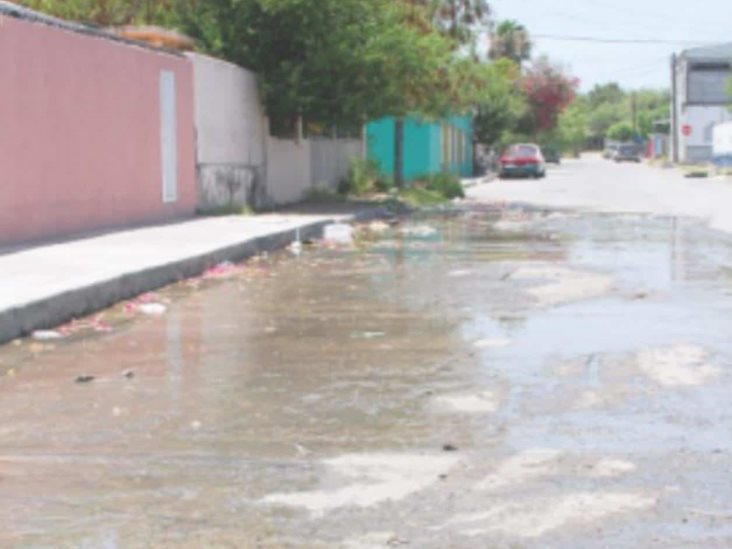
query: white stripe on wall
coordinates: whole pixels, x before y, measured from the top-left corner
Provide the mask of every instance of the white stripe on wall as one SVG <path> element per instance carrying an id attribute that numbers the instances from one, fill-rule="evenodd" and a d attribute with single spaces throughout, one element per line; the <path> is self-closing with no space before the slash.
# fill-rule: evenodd
<path id="1" fill-rule="evenodd" d="M 168 203 L 177 201 L 178 190 L 177 173 L 177 132 L 176 109 L 176 85 L 174 72 L 164 69 L 160 74 L 160 105 L 161 127 L 161 152 L 162 174 L 162 201 Z"/>

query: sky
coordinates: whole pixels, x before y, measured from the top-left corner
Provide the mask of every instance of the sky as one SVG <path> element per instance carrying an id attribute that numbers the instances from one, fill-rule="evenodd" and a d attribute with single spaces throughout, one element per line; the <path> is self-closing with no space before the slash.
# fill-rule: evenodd
<path id="1" fill-rule="evenodd" d="M 489 0 L 497 20 L 514 19 L 525 25 L 534 40 L 534 54 L 545 55 L 565 66 L 568 71 L 580 79 L 583 91 L 591 89 L 595 84 L 616 81 L 626 88 L 668 88 L 670 84 L 670 56 L 696 44 L 732 42 L 732 0 Z M 618 40 L 663 40 L 675 43 L 602 43 L 587 41 L 573 41 L 550 38 L 555 36 Z"/>

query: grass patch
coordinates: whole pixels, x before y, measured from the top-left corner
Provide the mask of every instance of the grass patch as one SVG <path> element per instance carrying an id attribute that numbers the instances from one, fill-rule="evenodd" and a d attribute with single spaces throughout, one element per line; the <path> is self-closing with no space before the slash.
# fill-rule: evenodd
<path id="1" fill-rule="evenodd" d="M 447 173 L 440 173 L 428 177 L 425 185 L 428 190 L 438 193 L 448 199 L 461 198 L 465 198 L 465 193 L 461 182 L 459 178 L 453 174 Z"/>
<path id="2" fill-rule="evenodd" d="M 686 172 L 685 175 L 686 178 L 708 178 L 709 176 L 709 171 L 704 169 L 694 169 Z"/>
<path id="3" fill-rule="evenodd" d="M 398 199 L 407 205 L 412 208 L 420 208 L 441 205 L 449 202 L 449 199 L 440 193 L 429 189 L 417 187 L 405 189 L 398 194 Z"/>
<path id="4" fill-rule="evenodd" d="M 202 210 L 203 209 L 196 209 L 196 214 L 200 216 L 206 216 L 210 217 L 240 215 L 246 216 L 253 215 L 255 212 L 250 206 L 246 205 L 242 206 L 238 205 L 227 205 L 214 208 Z"/>
<path id="5" fill-rule="evenodd" d="M 347 176 L 340 189 L 343 194 L 362 196 L 370 194 L 379 190 L 380 184 L 380 178 L 378 165 L 373 159 L 364 159 L 355 157 L 350 160 L 348 172 Z"/>

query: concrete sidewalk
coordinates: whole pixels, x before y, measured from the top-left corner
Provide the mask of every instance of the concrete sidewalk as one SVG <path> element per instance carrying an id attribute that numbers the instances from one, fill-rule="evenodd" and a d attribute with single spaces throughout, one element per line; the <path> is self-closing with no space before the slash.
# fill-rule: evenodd
<path id="1" fill-rule="evenodd" d="M 335 221 L 349 221 L 378 215 L 382 212 L 373 208 L 340 208 L 335 209 L 336 213 L 311 213 L 287 212 L 254 216 L 233 216 L 195 219 L 175 224 L 128 230 L 66 242 L 36 247 L 0 255 L 0 343 L 28 334 L 34 330 L 53 327 L 73 318 L 91 313 L 118 302 L 182 279 L 200 274 L 210 267 L 223 261 L 238 261 L 259 253 L 284 247 L 294 240 L 298 230 L 302 239 L 319 236 L 324 226 Z"/>

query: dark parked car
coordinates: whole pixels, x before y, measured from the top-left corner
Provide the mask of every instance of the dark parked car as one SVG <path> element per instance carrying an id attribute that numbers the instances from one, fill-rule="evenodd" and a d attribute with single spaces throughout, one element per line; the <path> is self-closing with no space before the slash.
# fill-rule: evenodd
<path id="1" fill-rule="evenodd" d="M 612 157 L 614 161 L 619 163 L 624 161 L 635 162 L 641 162 L 641 156 L 638 147 L 631 145 L 620 145 L 614 153 Z"/>
<path id="2" fill-rule="evenodd" d="M 499 177 L 503 178 L 516 177 L 528 177 L 543 178 L 546 174 L 544 158 L 538 145 L 532 144 L 516 144 L 507 149 L 500 159 L 500 166 Z"/>
<path id="3" fill-rule="evenodd" d="M 561 154 L 558 148 L 549 146 L 541 147 L 542 154 L 546 163 L 561 164 Z"/>

